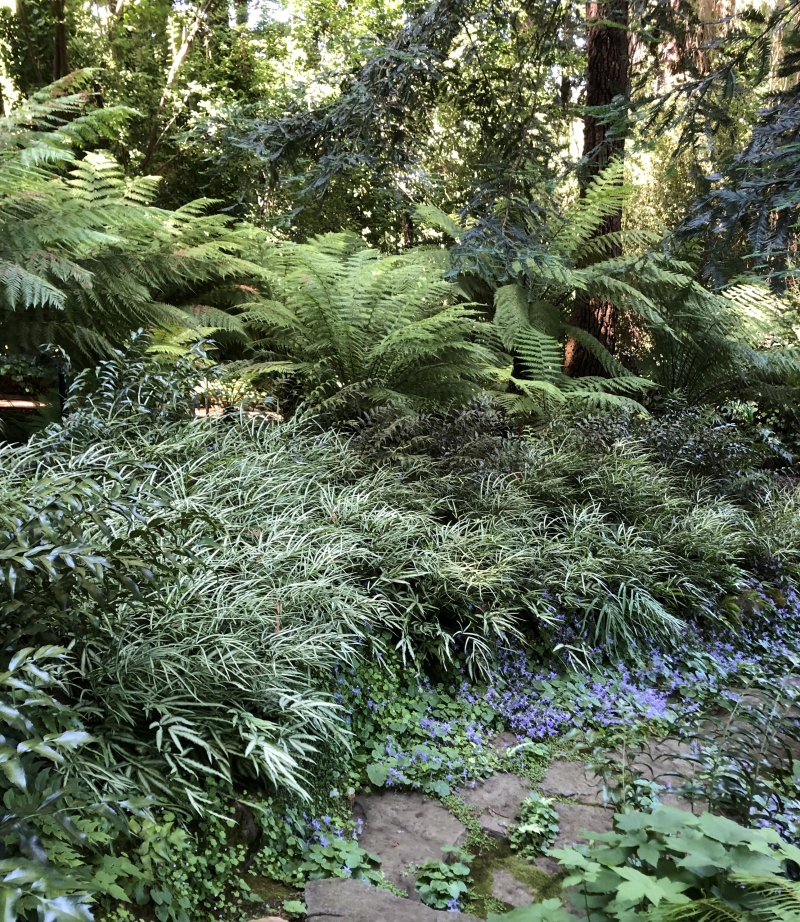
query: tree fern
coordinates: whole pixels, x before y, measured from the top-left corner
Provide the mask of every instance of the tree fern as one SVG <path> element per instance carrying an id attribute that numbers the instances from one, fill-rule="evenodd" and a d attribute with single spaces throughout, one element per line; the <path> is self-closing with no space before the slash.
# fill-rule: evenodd
<path id="1" fill-rule="evenodd" d="M 656 384 L 669 391 L 680 390 L 688 400 L 715 402 L 735 394 L 744 398 L 784 400 L 795 395 L 790 381 L 800 381 L 800 357 L 794 336 L 782 316 L 784 308 L 765 286 L 750 282 L 717 294 L 697 282 L 694 264 L 668 252 L 659 236 L 639 231 L 594 236 L 604 219 L 621 207 L 628 192 L 622 182 L 622 163 L 614 162 L 591 183 L 584 196 L 563 216 L 553 216 L 530 228 L 529 241 L 512 255 L 489 252 L 486 237 L 463 228 L 458 236 L 452 219 L 431 208 L 419 210 L 419 217 L 460 241 L 454 251 L 456 269 L 477 274 L 494 289 L 494 326 L 503 347 L 515 356 L 515 368 L 504 377 L 509 389 L 503 400 L 510 410 L 525 414 L 543 414 L 569 399 L 608 405 L 630 404 Z M 578 295 L 612 303 L 631 318 L 638 333 L 624 364 L 594 336 L 569 324 L 573 302 Z M 562 373 L 565 344 L 573 339 L 594 357 L 606 377 L 571 379 Z M 625 248 L 622 256 L 609 256 L 620 243 Z"/>
<path id="2" fill-rule="evenodd" d="M 464 402 L 492 382 L 497 355 L 485 342 L 484 328 L 473 305 L 462 302 L 457 286 L 444 279 L 441 251 L 417 249 L 400 256 L 385 256 L 367 247 L 354 235 L 332 234 L 315 238 L 307 244 L 282 244 L 267 255 L 265 263 L 273 274 L 271 299 L 244 308 L 238 317 L 258 337 L 256 345 L 263 357 L 249 372 L 259 376 L 290 376 L 301 382 L 306 406 L 326 409 L 337 415 L 357 414 L 373 406 L 390 401 L 408 409 Z"/>
<path id="3" fill-rule="evenodd" d="M 212 284 L 234 277 L 259 278 L 263 271 L 243 257 L 256 248 L 255 231 L 233 226 L 227 218 L 206 214 L 208 202 L 199 202 L 173 212 L 151 206 L 157 183 L 155 177 L 127 178 L 117 162 L 104 152 L 82 149 L 113 133 L 129 112 L 121 109 L 89 110 L 79 74 L 38 94 L 0 121 L 0 321 L 3 327 L 2 345 L 6 351 L 33 351 L 44 342 L 60 344 L 73 352 L 94 353 L 105 351 L 140 325 L 171 327 L 220 327 L 242 334 L 241 324 L 232 314 L 198 300 Z"/>

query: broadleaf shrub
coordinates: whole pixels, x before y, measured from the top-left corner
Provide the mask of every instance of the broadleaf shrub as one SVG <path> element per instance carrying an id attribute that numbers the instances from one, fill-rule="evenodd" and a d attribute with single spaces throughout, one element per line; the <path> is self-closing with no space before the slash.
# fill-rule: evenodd
<path id="1" fill-rule="evenodd" d="M 549 853 L 570 872 L 564 882 L 572 908 L 601 922 L 626 922 L 631 919 L 667 920 L 779 920 L 785 922 L 796 919 L 800 900 L 800 885 L 790 874 L 800 858 L 799 849 L 782 841 L 775 830 L 745 828 L 724 817 L 705 813 L 699 817 L 671 807 L 659 807 L 652 813 L 633 812 L 615 816 L 615 832 L 592 835 L 591 845 L 553 850 Z M 564 922 L 582 917 L 565 909 L 558 900 L 518 909 L 504 916 L 488 916 L 494 922 Z"/>

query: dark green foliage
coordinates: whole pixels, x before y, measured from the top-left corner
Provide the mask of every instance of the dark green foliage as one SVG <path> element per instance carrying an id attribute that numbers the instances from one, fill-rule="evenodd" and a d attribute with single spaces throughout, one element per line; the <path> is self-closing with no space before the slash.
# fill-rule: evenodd
<path id="1" fill-rule="evenodd" d="M 473 861 L 473 856 L 453 846 L 443 846 L 447 860 L 429 862 L 417 868 L 417 877 L 415 888 L 423 903 L 435 909 L 454 911 L 458 911 L 469 890 L 470 874 L 469 862 Z"/>
<path id="2" fill-rule="evenodd" d="M 509 472 L 522 458 L 525 443 L 515 437 L 511 421 L 496 399 L 486 396 L 445 413 L 441 412 L 406 414 L 391 404 L 371 411 L 356 422 L 350 444 L 361 454 L 376 462 L 388 461 L 401 464 L 411 464 L 422 455 L 435 459 L 441 470 L 454 471 L 483 468 L 499 472 Z"/>
<path id="3" fill-rule="evenodd" d="M 622 209 L 629 193 L 623 184 L 623 163 L 615 162 L 594 179 L 579 202 L 562 216 L 544 212 L 529 220 L 526 237 L 507 246 L 477 226 L 466 230 L 435 208 L 418 209 L 422 217 L 458 240 L 451 252 L 452 272 L 468 290 L 493 292 L 493 329 L 515 363 L 500 376 L 509 391 L 500 399 L 512 414 L 545 417 L 567 402 L 594 405 L 607 409 L 641 402 L 656 383 L 664 393 L 680 392 L 691 402 L 716 404 L 728 397 L 783 402 L 793 393 L 792 380 L 800 371 L 786 308 L 759 284 L 741 284 L 720 295 L 707 290 L 696 280 L 696 268 L 679 252 L 671 252 L 656 235 L 635 230 L 597 236 L 606 218 Z M 574 326 L 572 314 L 576 298 L 592 298 L 615 305 L 634 331 L 631 342 L 615 356 L 592 335 Z M 602 369 L 603 376 L 568 377 L 564 372 L 566 347 L 571 340 L 590 352 Z M 614 255 L 615 247 L 624 247 L 623 255 Z M 775 340 L 782 328 L 783 340 Z"/>
<path id="4" fill-rule="evenodd" d="M 790 876 L 786 865 L 797 866 L 800 850 L 784 842 L 773 829 L 747 829 L 725 818 L 706 813 L 698 817 L 673 808 L 661 807 L 651 814 L 633 812 L 615 816 L 615 832 L 592 835 L 593 845 L 550 852 L 570 871 L 564 885 L 576 887 L 568 899 L 575 908 L 598 920 L 687 920 L 709 922 L 728 920 L 779 920 L 785 922 L 796 919 L 800 902 L 800 885 Z M 495 922 L 566 922 L 580 917 L 564 910 L 557 899 L 516 910 L 502 917 L 489 916 Z"/>
<path id="5" fill-rule="evenodd" d="M 679 232 L 688 236 L 705 238 L 709 250 L 710 262 L 709 269 L 717 285 L 746 268 L 764 273 L 781 289 L 795 270 L 796 226 L 800 212 L 800 160 L 797 150 L 797 139 L 800 128 L 800 99 L 795 90 L 776 98 L 760 115 L 749 143 L 734 159 L 724 176 L 717 179 L 720 186 L 694 204 L 693 209 Z"/>
<path id="6" fill-rule="evenodd" d="M 718 410 L 709 407 L 687 405 L 685 401 L 677 398 L 653 403 L 651 416 L 640 412 L 593 413 L 583 412 L 558 417 L 549 424 L 548 430 L 554 438 L 564 438 L 565 444 L 593 455 L 613 454 L 623 444 L 672 468 L 676 474 L 691 481 L 699 477 L 714 490 L 742 502 L 757 501 L 764 491 L 776 488 L 780 482 L 776 474 L 789 473 L 794 459 L 775 433 L 759 419 L 752 407 L 745 404 L 732 403 Z"/>

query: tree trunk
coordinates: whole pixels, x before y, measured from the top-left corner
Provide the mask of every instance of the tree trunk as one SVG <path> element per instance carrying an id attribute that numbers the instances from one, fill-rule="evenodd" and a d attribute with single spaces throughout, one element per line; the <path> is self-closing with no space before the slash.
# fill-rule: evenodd
<path id="1" fill-rule="evenodd" d="M 55 21 L 55 40 L 53 66 L 53 80 L 58 81 L 70 73 L 68 61 L 67 50 L 67 34 L 65 6 L 65 0 L 53 0 L 53 10 Z"/>
<path id="2" fill-rule="evenodd" d="M 184 34 L 183 40 L 173 59 L 157 109 L 152 121 L 148 139 L 146 144 L 141 168 L 146 170 L 163 135 L 159 136 L 160 120 L 169 97 L 169 92 L 178 74 L 207 15 L 214 0 L 203 0 L 198 9 L 194 19 Z"/>
<path id="3" fill-rule="evenodd" d="M 586 7 L 587 35 L 586 107 L 608 107 L 616 97 L 628 94 L 629 67 L 628 0 L 609 0 L 608 3 L 589 2 Z M 621 156 L 624 150 L 624 137 L 614 134 L 604 115 L 588 112 L 584 119 L 584 156 L 587 166 L 582 179 L 582 193 L 593 177 L 606 167 L 614 156 Z M 572 325 L 587 331 L 612 353 L 616 350 L 618 312 L 615 305 L 598 299 L 578 297 L 573 310 Z M 565 372 L 572 377 L 603 374 L 602 367 L 596 358 L 574 340 L 570 339 L 567 344 L 565 359 Z M 606 218 L 594 236 L 621 231 L 621 212 Z M 608 251 L 608 256 L 621 255 L 621 248 L 617 245 Z"/>

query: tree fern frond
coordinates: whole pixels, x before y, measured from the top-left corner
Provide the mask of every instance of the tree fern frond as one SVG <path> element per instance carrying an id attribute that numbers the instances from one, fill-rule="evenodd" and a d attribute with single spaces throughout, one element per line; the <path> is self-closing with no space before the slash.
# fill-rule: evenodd
<path id="1" fill-rule="evenodd" d="M 68 94 L 92 79 L 81 74 L 41 92 L 0 121 L 0 322 L 3 330 L 2 345 L 8 350 L 29 350 L 53 338 L 66 349 L 94 351 L 122 341 L 139 325 L 207 326 L 244 336 L 244 321 L 211 305 L 201 321 L 187 309 L 200 302 L 194 293 L 224 279 L 268 280 L 266 271 L 244 257 L 259 248 L 263 236 L 248 227 L 236 226 L 226 217 L 205 214 L 207 202 L 194 203 L 174 213 L 151 206 L 156 182 L 152 177 L 129 181 L 118 163 L 106 152 L 88 150 L 78 159 L 75 150 L 110 135 L 130 113 L 122 110 L 87 110 L 85 94 Z"/>
<path id="2" fill-rule="evenodd" d="M 560 343 L 552 337 L 530 325 L 519 330 L 514 344 L 515 350 L 523 367 L 532 381 L 551 381 L 563 378 L 563 349 Z"/>
<path id="3" fill-rule="evenodd" d="M 429 250 L 384 257 L 354 235 L 322 235 L 304 244 L 280 243 L 265 254 L 265 266 L 272 279 L 272 298 L 261 300 L 238 312 L 244 323 L 260 333 L 259 348 L 267 362 L 258 361 L 258 373 L 292 374 L 301 379 L 305 392 L 304 407 L 337 414 L 357 413 L 383 400 L 414 407 L 442 405 L 454 400 L 466 400 L 493 383 L 497 356 L 472 305 L 460 299 L 457 287 L 441 277 L 441 255 Z"/>
<path id="4" fill-rule="evenodd" d="M 564 333 L 572 338 L 598 360 L 601 366 L 610 378 L 633 376 L 608 350 L 605 346 L 589 333 L 581 329 L 565 323 L 563 329 Z"/>
<path id="5" fill-rule="evenodd" d="M 594 178 L 577 204 L 566 216 L 562 225 L 552 238 L 554 247 L 574 259 L 579 250 L 590 238 L 594 237 L 606 218 L 620 212 L 631 190 L 623 184 L 624 174 L 624 165 L 621 158 L 616 158 Z"/>
<path id="6" fill-rule="evenodd" d="M 529 325 L 528 301 L 525 292 L 519 285 L 513 284 L 503 286 L 497 289 L 494 296 L 494 304 L 495 308 L 494 323 L 503 344 L 508 351 L 513 349 L 520 331 Z"/>
<path id="7" fill-rule="evenodd" d="M 437 207 L 429 205 L 417 205 L 415 211 L 418 221 L 424 226 L 431 227 L 446 234 L 458 243 L 461 239 L 465 230 L 453 217 L 447 214 Z"/>

